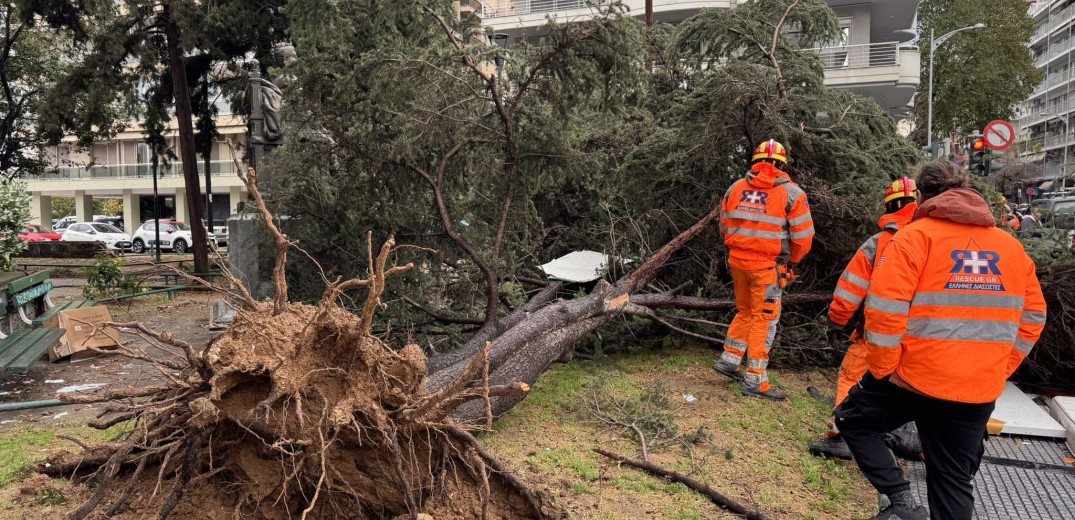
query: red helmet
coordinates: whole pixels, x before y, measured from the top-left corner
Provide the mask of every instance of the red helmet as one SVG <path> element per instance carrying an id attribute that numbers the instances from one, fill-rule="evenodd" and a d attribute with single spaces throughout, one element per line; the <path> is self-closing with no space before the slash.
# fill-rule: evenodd
<path id="1" fill-rule="evenodd" d="M 776 160 L 786 164 L 787 160 L 787 152 L 784 146 L 772 138 L 760 144 L 755 150 L 752 161 L 767 159 Z"/>
<path id="2" fill-rule="evenodd" d="M 894 200 L 905 198 L 916 198 L 918 194 L 917 186 L 914 180 L 908 177 L 902 177 L 888 186 L 885 191 L 884 203 L 888 203 Z"/>

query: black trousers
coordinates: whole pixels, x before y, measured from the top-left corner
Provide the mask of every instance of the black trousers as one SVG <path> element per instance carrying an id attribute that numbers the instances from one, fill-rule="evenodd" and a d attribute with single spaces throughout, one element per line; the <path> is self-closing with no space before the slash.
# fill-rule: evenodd
<path id="1" fill-rule="evenodd" d="M 970 520 L 973 512 L 973 477 L 977 473 L 984 450 L 983 440 L 987 422 L 994 408 L 994 403 L 970 404 L 935 399 L 900 388 L 886 380 L 877 380 L 868 372 L 835 412 L 836 423 L 862 472 L 880 493 L 887 494 L 909 489 L 909 485 L 884 442 L 884 434 L 914 420 L 921 438 L 927 471 L 928 503 L 932 519 L 939 520 Z"/>

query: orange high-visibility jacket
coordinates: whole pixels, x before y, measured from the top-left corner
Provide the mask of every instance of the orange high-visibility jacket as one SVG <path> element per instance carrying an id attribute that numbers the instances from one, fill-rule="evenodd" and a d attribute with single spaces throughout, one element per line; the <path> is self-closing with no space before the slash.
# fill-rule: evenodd
<path id="1" fill-rule="evenodd" d="M 877 224 L 883 230 L 869 238 L 856 252 L 838 281 L 829 310 L 829 323 L 838 328 L 844 328 L 858 310 L 866 297 L 871 281 L 876 260 L 883 252 L 896 231 L 910 223 L 918 205 L 912 202 L 896 212 L 883 215 Z"/>
<path id="2" fill-rule="evenodd" d="M 778 264 L 797 263 L 809 252 L 814 234 L 813 224 L 806 195 L 800 187 L 791 181 L 788 175 L 769 163 L 759 162 L 752 167 L 746 178 L 738 181 L 729 188 L 722 201 L 721 228 L 724 233 L 724 241 L 729 250 L 729 264 L 733 267 L 744 270 L 758 270 L 772 267 Z"/>
<path id="3" fill-rule="evenodd" d="M 895 373 L 893 380 L 934 398 L 969 403 L 991 403 L 1001 395 L 1007 378 L 1017 369 L 1041 334 L 1046 320 L 1046 306 L 1033 264 L 1018 240 L 996 226 L 988 205 L 978 192 L 968 189 L 954 189 L 930 199 L 917 210 L 914 221 L 894 236 L 878 262 L 865 304 L 865 338 L 868 343 L 867 359 L 871 373 L 878 379 Z"/>
<path id="4" fill-rule="evenodd" d="M 1020 219 L 1015 215 L 1009 215 L 1007 219 L 1007 223 L 1009 227 L 1013 230 L 1018 230 L 1020 225 Z"/>

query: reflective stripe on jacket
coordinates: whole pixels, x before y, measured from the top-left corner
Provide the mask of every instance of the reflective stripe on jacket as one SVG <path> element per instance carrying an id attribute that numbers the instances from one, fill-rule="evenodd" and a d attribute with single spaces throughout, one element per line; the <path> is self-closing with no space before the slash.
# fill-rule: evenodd
<path id="1" fill-rule="evenodd" d="M 868 345 L 867 359 L 873 376 L 881 378 L 896 372 L 899 380 L 926 395 L 941 399 L 969 403 L 993 402 L 1002 393 L 1006 379 L 1016 370 L 1042 332 L 1046 317 L 1046 307 L 1033 263 L 1018 240 L 998 228 L 986 202 L 977 192 L 967 189 L 948 190 L 923 204 L 916 213 L 916 220 L 895 235 L 879 260 L 865 303 L 865 334 Z"/>
<path id="2" fill-rule="evenodd" d="M 768 268 L 778 264 L 799 262 L 810 251 L 814 230 L 806 195 L 785 173 L 768 163 L 761 162 L 754 165 L 748 175 L 731 186 L 722 200 L 721 228 L 724 233 L 724 241 L 729 250 L 729 264 L 739 269 L 752 270 Z"/>
<path id="3" fill-rule="evenodd" d="M 877 224 L 882 230 L 862 244 L 846 267 L 837 284 L 829 310 L 829 320 L 831 324 L 844 329 L 861 306 L 867 294 L 878 255 L 882 255 L 887 245 L 895 233 L 910 222 L 918 205 L 912 203 L 891 214 L 883 215 Z"/>

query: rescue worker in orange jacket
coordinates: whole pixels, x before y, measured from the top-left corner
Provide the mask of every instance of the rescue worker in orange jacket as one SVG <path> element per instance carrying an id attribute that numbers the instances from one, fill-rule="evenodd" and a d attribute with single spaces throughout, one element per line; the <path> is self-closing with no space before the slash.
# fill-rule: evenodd
<path id="1" fill-rule="evenodd" d="M 1007 226 L 1014 231 L 1018 231 L 1020 226 L 1020 219 L 1015 213 L 1010 206 L 1009 207 L 1006 203 L 1003 207 L 1003 217 Z"/>
<path id="2" fill-rule="evenodd" d="M 743 382 L 742 394 L 782 401 L 786 396 L 772 388 L 766 373 L 770 349 L 774 340 L 779 316 L 782 289 L 788 279 L 794 276 L 790 268 L 803 259 L 811 248 L 814 231 L 806 195 L 779 167 L 787 163 L 787 151 L 783 145 L 771 139 L 756 147 L 750 172 L 731 186 L 723 198 L 720 222 L 725 244 L 729 251 L 729 265 L 733 279 L 737 313 L 728 330 L 723 353 L 714 368 L 719 373 Z M 745 358 L 745 372 L 738 371 Z"/>
<path id="3" fill-rule="evenodd" d="M 859 313 L 870 286 L 876 262 L 898 230 L 910 223 L 917 208 L 917 190 L 914 180 L 904 177 L 887 186 L 884 196 L 885 213 L 878 222 L 881 231 L 864 242 L 847 265 L 837 284 L 829 310 L 830 340 L 835 344 L 843 343 L 844 332 L 850 332 L 852 342 L 843 359 L 838 379 L 834 408 L 842 403 L 853 386 L 859 382 L 867 370 L 866 355 L 867 349 L 860 325 L 853 323 L 853 319 Z M 830 423 L 830 431 L 826 438 L 809 443 L 809 451 L 815 455 L 851 459 L 851 454 L 834 424 Z"/>
<path id="4" fill-rule="evenodd" d="M 915 420 L 925 454 L 929 509 L 933 519 L 970 520 L 973 510 L 972 480 L 982 459 L 984 429 L 1009 376 L 1016 370 L 1040 336 L 1046 320 L 1046 307 L 1033 264 L 1019 241 L 998 227 L 988 204 L 952 162 L 935 162 L 925 165 L 917 179 L 920 204 L 913 221 L 894 236 L 877 263 L 865 303 L 865 331 L 868 372 L 835 412 L 837 425 L 863 473 L 879 492 L 888 496 L 890 504 L 874 519 L 928 519 L 923 507 L 919 506 L 883 440 L 884 433 Z"/>

